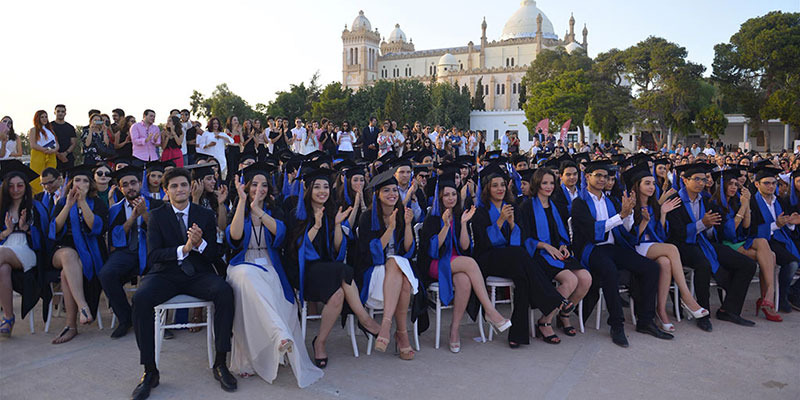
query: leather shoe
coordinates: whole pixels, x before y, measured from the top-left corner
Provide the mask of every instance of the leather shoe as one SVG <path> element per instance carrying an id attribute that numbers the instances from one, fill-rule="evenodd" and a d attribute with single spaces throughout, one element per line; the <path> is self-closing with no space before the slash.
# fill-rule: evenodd
<path id="1" fill-rule="evenodd" d="M 701 318 L 697 319 L 697 326 L 702 330 L 708 332 L 712 332 L 713 328 L 710 320 L 710 316 L 708 316 Z"/>
<path id="2" fill-rule="evenodd" d="M 171 329 L 165 329 L 164 332 L 164 339 L 167 340 L 173 339 L 175 336 Z"/>
<path id="3" fill-rule="evenodd" d="M 125 336 L 129 332 L 131 328 L 131 324 L 127 323 L 120 323 L 114 331 L 112 332 L 111 337 L 113 339 L 117 339 Z"/>
<path id="4" fill-rule="evenodd" d="M 630 347 L 624 331 L 623 327 L 615 328 L 611 327 L 611 334 L 612 342 L 617 345 L 624 348 Z"/>
<path id="5" fill-rule="evenodd" d="M 648 334 L 657 338 L 666 340 L 670 340 L 674 338 L 672 334 L 665 332 L 661 331 L 657 326 L 654 321 L 651 320 L 650 322 L 643 324 L 637 324 L 636 329 L 637 332 Z"/>
<path id="6" fill-rule="evenodd" d="M 745 319 L 738 315 L 730 313 L 726 311 L 718 310 L 716 314 L 717 319 L 734 323 L 738 325 L 743 326 L 750 327 L 755 326 L 755 322 Z"/>
<path id="7" fill-rule="evenodd" d="M 237 381 L 233 375 L 231 374 L 226 365 L 222 364 L 213 367 L 213 375 L 215 379 L 219 381 L 222 389 L 228 392 L 233 392 L 237 390 Z"/>
<path id="8" fill-rule="evenodd" d="M 148 398 L 150 394 L 151 389 L 156 387 L 159 385 L 159 381 L 160 375 L 158 371 L 152 372 L 145 372 L 140 381 L 132 393 L 131 400 L 143 400 Z"/>

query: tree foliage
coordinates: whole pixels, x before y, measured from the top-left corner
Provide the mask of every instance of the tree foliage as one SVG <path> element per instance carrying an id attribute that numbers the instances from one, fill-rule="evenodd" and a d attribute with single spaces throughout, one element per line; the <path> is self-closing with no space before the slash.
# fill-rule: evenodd
<path id="1" fill-rule="evenodd" d="M 263 119 L 264 115 L 255 110 L 241 97 L 230 90 L 226 83 L 222 83 L 217 86 L 210 97 L 205 98 L 203 94 L 195 90 L 190 98 L 191 113 L 198 117 L 208 119 L 215 116 L 224 122 L 229 116 L 236 116 L 242 119 L 250 119 L 259 118 Z"/>
<path id="2" fill-rule="evenodd" d="M 471 109 L 474 110 L 484 111 L 486 106 L 485 107 L 484 95 L 485 97 L 484 90 L 484 86 L 482 82 L 482 77 L 478 79 L 475 90 L 475 94 L 471 100 Z"/>
<path id="3" fill-rule="evenodd" d="M 723 135 L 728 123 L 728 121 L 723 112 L 716 104 L 710 104 L 703 108 L 697 116 L 695 123 L 696 127 L 702 132 L 715 139 L 716 139 Z"/>

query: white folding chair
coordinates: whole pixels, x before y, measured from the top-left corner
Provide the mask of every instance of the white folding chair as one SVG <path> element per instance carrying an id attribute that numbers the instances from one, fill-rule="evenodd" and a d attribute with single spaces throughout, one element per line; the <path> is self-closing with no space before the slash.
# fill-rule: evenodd
<path id="1" fill-rule="evenodd" d="M 51 321 L 53 315 L 54 307 L 56 296 L 60 296 L 59 303 L 61 305 L 60 310 L 63 310 L 64 306 L 64 295 L 63 291 L 55 291 L 55 284 L 51 281 L 50 286 L 52 295 L 51 299 L 48 305 L 48 315 L 47 319 L 45 323 L 45 333 L 49 333 L 49 329 Z M 104 330 L 102 318 L 99 305 L 96 315 L 94 317 L 97 322 L 99 330 Z"/>
<path id="2" fill-rule="evenodd" d="M 214 359 L 213 350 L 214 346 L 213 335 L 214 307 L 212 301 L 203 300 L 189 295 L 181 294 L 174 297 L 159 305 L 154 308 L 155 314 L 155 358 L 156 366 L 158 366 L 164 337 L 164 331 L 167 329 L 177 329 L 201 327 L 205 327 L 207 334 L 207 350 L 208 354 L 209 368 L 212 368 Z M 167 324 L 167 315 L 169 310 L 186 309 L 199 308 L 200 306 L 206 309 L 206 322 L 197 322 L 177 323 Z"/>
<path id="3" fill-rule="evenodd" d="M 138 287 L 138 282 L 137 280 L 137 284 L 130 287 L 128 287 L 124 288 L 125 293 L 134 293 L 137 291 Z M 117 319 L 116 314 L 114 314 L 112 309 L 112 319 L 110 327 L 110 329 L 114 329 Z M 110 300 L 108 306 L 110 310 L 111 309 Z"/>
<path id="4" fill-rule="evenodd" d="M 356 340 L 355 327 L 355 317 L 352 313 L 347 316 L 347 325 L 348 333 L 350 337 L 353 350 L 354 357 L 359 357 L 359 352 Z M 309 302 L 305 301 L 301 309 L 301 326 L 302 336 L 305 341 L 307 329 L 307 320 L 320 320 L 322 315 L 308 315 L 307 304 Z"/>
<path id="5" fill-rule="evenodd" d="M 34 322 L 34 317 L 35 313 L 33 308 L 28 314 L 27 318 L 29 322 L 30 333 L 33 334 L 35 333 Z M 13 296 L 17 296 L 21 297 L 21 295 L 20 294 L 16 292 L 12 292 Z M 21 316 L 22 312 L 20 312 Z"/>
<path id="6" fill-rule="evenodd" d="M 511 304 L 511 309 L 513 314 L 514 286 L 513 280 L 494 276 L 488 276 L 486 279 L 486 284 L 489 289 L 490 298 L 492 305 L 496 307 L 496 304 Z M 496 288 L 505 287 L 509 288 L 510 296 L 508 300 L 497 300 L 496 295 Z M 494 331 L 490 326 L 488 340 L 493 341 Z M 482 307 L 479 313 L 479 319 L 482 319 Z"/>
<path id="7" fill-rule="evenodd" d="M 414 321 L 412 330 L 414 334 L 415 347 L 416 351 L 420 351 L 419 336 L 418 325 L 418 321 Z M 383 309 L 378 309 L 367 306 L 367 311 L 372 319 L 377 314 L 383 314 Z M 368 337 L 367 351 L 366 355 L 371 355 L 372 347 L 373 349 L 374 336 L 370 334 Z"/>
<path id="8" fill-rule="evenodd" d="M 600 287 L 598 301 L 596 305 L 596 329 L 598 330 L 600 329 L 600 325 L 603 303 L 603 291 Z M 630 298 L 630 306 L 632 323 L 636 326 L 636 316 L 635 314 L 634 299 L 632 295 Z M 619 293 L 625 293 L 629 292 L 629 289 L 621 287 L 619 290 Z"/>

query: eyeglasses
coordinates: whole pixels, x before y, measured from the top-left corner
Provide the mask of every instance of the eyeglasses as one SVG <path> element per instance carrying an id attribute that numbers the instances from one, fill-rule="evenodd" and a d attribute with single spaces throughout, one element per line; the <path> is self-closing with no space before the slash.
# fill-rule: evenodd
<path id="1" fill-rule="evenodd" d="M 775 186 L 777 183 L 777 181 L 761 181 L 760 183 L 761 185 L 770 186 Z"/>
<path id="2" fill-rule="evenodd" d="M 112 173 L 103 171 L 98 171 L 94 173 L 97 174 L 95 175 L 102 177 L 110 177 Z"/>
<path id="3" fill-rule="evenodd" d="M 597 179 L 601 180 L 605 180 L 609 178 L 609 175 L 605 174 L 593 174 L 591 175 Z"/>
<path id="4" fill-rule="evenodd" d="M 51 180 L 47 182 L 41 182 L 41 185 L 44 186 L 49 186 L 55 184 L 56 181 L 55 180 Z"/>
<path id="5" fill-rule="evenodd" d="M 692 177 L 694 178 L 690 178 L 690 180 L 699 183 L 704 183 L 708 182 L 708 179 L 704 177 Z"/>

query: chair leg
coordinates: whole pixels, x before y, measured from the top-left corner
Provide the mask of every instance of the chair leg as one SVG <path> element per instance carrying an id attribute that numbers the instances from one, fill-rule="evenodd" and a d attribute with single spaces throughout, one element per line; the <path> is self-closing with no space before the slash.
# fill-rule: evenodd
<path id="1" fill-rule="evenodd" d="M 779 307 L 779 293 L 780 295 L 778 282 L 779 278 L 778 276 L 779 274 L 779 268 L 782 268 L 776 264 L 774 270 L 774 277 L 773 281 L 774 291 L 774 301 L 773 303 L 777 309 L 778 305 Z M 791 280 L 790 278 L 790 282 L 791 284 Z"/>
<path id="2" fill-rule="evenodd" d="M 154 328 L 155 342 L 154 350 L 156 367 L 158 367 L 162 342 L 161 342 L 163 337 L 162 334 L 163 330 L 161 329 L 163 317 L 163 311 L 160 309 L 155 309 L 155 324 Z"/>
<path id="3" fill-rule="evenodd" d="M 53 313 L 54 303 L 52 297 L 48 305 L 48 315 L 45 323 L 45 327 L 44 331 L 45 333 L 49 333 L 49 329 Z"/>
<path id="4" fill-rule="evenodd" d="M 371 353 L 373 345 L 374 337 L 370 334 L 368 334 L 368 339 L 366 355 L 371 355 Z M 375 310 L 371 308 L 368 308 L 368 313 L 369 311 L 370 318 L 374 318 L 375 312 Z"/>
<path id="5" fill-rule="evenodd" d="M 477 321 L 479 329 L 480 336 L 481 338 L 481 342 L 484 343 L 487 341 L 485 333 L 484 326 L 483 315 L 482 317 L 483 311 L 482 306 L 480 306 L 479 309 L 477 317 Z"/>
<path id="6" fill-rule="evenodd" d="M 34 324 L 34 314 L 32 311 L 29 316 L 28 315 L 30 330 L 31 334 L 33 334 L 35 333 Z"/>
<path id="7" fill-rule="evenodd" d="M 355 322 L 355 317 L 353 314 L 349 314 L 347 318 L 348 320 L 348 328 L 352 346 L 354 355 L 355 358 L 359 357 L 359 352 L 356 339 Z"/>
<path id="8" fill-rule="evenodd" d="M 633 296 L 630 296 L 630 304 L 631 316 L 632 322 L 634 326 L 637 324 L 637 320 L 635 312 L 634 301 L 634 300 Z"/>
<path id="9" fill-rule="evenodd" d="M 678 287 L 676 282 L 673 287 L 674 287 L 673 304 L 674 308 L 674 312 L 677 322 L 681 322 L 680 307 L 679 308 L 680 300 L 680 295 Z"/>
<path id="10" fill-rule="evenodd" d="M 600 330 L 600 325 L 602 310 L 603 296 L 603 292 L 602 288 L 600 288 L 598 294 L 598 300 L 595 308 L 596 316 L 596 330 Z"/>
<path id="11" fill-rule="evenodd" d="M 578 305 L 579 326 L 580 330 L 581 333 L 585 333 L 584 321 L 583 316 L 583 300 L 582 298 Z"/>
<path id="12" fill-rule="evenodd" d="M 496 287 L 494 286 L 490 286 L 490 297 L 492 305 L 496 308 Z M 493 340 L 494 332 L 494 330 L 490 325 L 489 330 L 489 335 L 488 340 L 491 341 Z"/>
<path id="13" fill-rule="evenodd" d="M 206 319 L 207 343 L 207 347 L 209 364 L 209 368 L 213 368 L 214 355 L 213 352 L 214 343 L 213 336 L 213 305 L 208 305 L 210 306 L 206 306 L 206 311 L 207 315 Z"/>
<path id="14" fill-rule="evenodd" d="M 418 320 L 418 319 L 414 321 L 413 325 L 414 335 L 415 345 L 416 351 L 420 351 L 419 337 Z"/>
<path id="15" fill-rule="evenodd" d="M 307 302 L 304 302 L 301 311 L 301 327 L 302 337 L 305 341 L 306 336 L 307 322 Z"/>
<path id="16" fill-rule="evenodd" d="M 440 345 L 442 308 L 440 296 L 438 290 L 436 293 L 436 313 L 435 317 L 436 321 L 435 320 L 436 325 L 435 330 L 436 328 L 435 335 L 435 349 L 439 349 Z M 455 323 L 455 321 L 452 322 Z"/>

